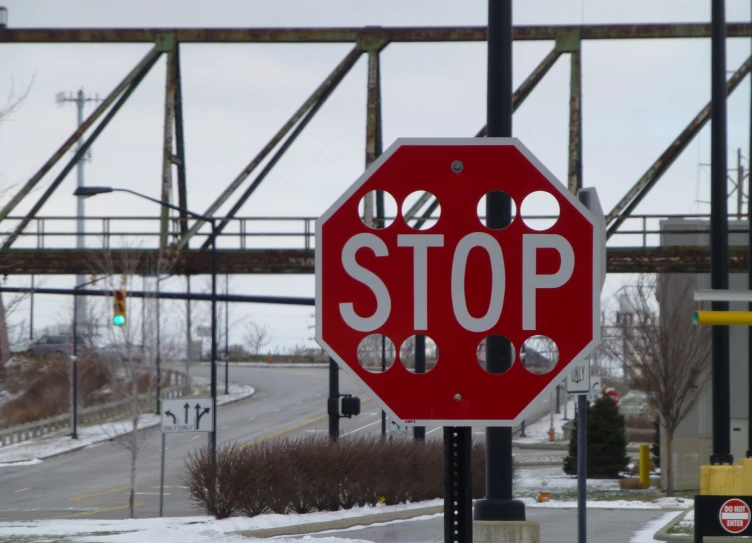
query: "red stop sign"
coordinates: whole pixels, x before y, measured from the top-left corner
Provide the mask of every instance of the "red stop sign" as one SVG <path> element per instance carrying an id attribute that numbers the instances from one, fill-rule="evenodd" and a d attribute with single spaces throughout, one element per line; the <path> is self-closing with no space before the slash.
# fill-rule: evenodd
<path id="1" fill-rule="evenodd" d="M 726 501 L 721 507 L 719 514 L 722 527 L 730 533 L 740 533 L 747 529 L 750 523 L 750 508 L 743 500 L 735 498 Z"/>
<path id="2" fill-rule="evenodd" d="M 468 425 L 507 425 L 520 423 L 530 403 L 557 383 L 572 361 L 586 357 L 600 340 L 601 251 L 606 251 L 602 224 L 515 138 L 471 138 L 463 139 L 398 139 L 316 222 L 316 340 L 377 399 L 391 416 L 407 424 Z M 366 227 L 359 214 L 360 199 L 372 190 L 384 190 L 393 196 L 400 210 L 406 197 L 416 191 L 429 191 L 441 204 L 441 214 L 436 224 L 425 230 L 414 229 L 399 212 L 391 225 L 381 229 Z M 545 231 L 530 229 L 518 214 L 507 228 L 489 229 L 478 217 L 478 203 L 488 192 L 506 191 L 519 209 L 526 196 L 539 190 L 553 195 L 559 206 L 559 218 Z M 402 342 L 417 333 L 431 337 L 439 351 L 437 363 L 425 374 L 411 373 L 400 355 Z M 358 346 L 371 333 L 387 336 L 396 348 L 396 359 L 386 372 L 373 373 L 358 362 Z M 478 363 L 477 354 L 486 337 L 498 334 L 511 340 L 515 357 L 511 368 L 502 374 L 490 374 Z M 534 336 L 547 336 L 558 346 L 558 362 L 548 373 L 535 373 L 521 363 L 523 342 Z"/>

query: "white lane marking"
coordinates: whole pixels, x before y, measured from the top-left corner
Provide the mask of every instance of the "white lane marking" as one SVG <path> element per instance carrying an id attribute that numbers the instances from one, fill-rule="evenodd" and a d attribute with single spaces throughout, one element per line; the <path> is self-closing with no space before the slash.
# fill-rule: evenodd
<path id="1" fill-rule="evenodd" d="M 378 424 L 382 421 L 378 420 L 376 421 L 368 424 L 349 432 L 342 434 L 341 438 L 351 434 L 359 431 L 373 425 Z"/>
<path id="2" fill-rule="evenodd" d="M 434 429 L 427 432 L 426 433 L 425 435 L 431 434 L 432 433 L 442 428 L 443 427 L 438 427 L 434 428 Z"/>
<path id="3" fill-rule="evenodd" d="M 322 394 L 317 394 L 316 396 L 317 398 L 322 396 Z"/>
<path id="4" fill-rule="evenodd" d="M 278 412 L 282 409 L 280 408 L 278 408 L 273 411 L 274 412 Z"/>
<path id="5" fill-rule="evenodd" d="M 17 493 L 24 492 L 31 489 L 29 488 L 31 487 L 26 487 L 28 488 L 24 488 L 16 490 L 14 491 Z"/>
<path id="6" fill-rule="evenodd" d="M 204 437 L 200 435 L 198 436 L 197 436 L 193 438 L 192 439 L 192 440 L 196 440 L 202 438 L 200 437 Z"/>
<path id="7" fill-rule="evenodd" d="M 224 426 L 226 427 L 222 427 L 221 430 L 225 430 L 231 427 L 229 426 Z"/>
<path id="8" fill-rule="evenodd" d="M 298 405 L 299 405 L 303 402 L 301 401 L 299 401 L 295 404 Z"/>
<path id="9" fill-rule="evenodd" d="M 255 416 L 251 417 L 247 420 L 251 421 L 255 419 L 257 417 Z"/>

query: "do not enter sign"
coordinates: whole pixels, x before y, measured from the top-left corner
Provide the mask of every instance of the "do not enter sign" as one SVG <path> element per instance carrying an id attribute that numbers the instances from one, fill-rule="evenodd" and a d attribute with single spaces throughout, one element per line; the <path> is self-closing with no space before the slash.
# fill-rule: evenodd
<path id="1" fill-rule="evenodd" d="M 749 527 L 751 515 L 749 507 L 746 502 L 738 498 L 734 498 L 726 501 L 721 507 L 719 514 L 722 527 L 727 531 L 734 534 L 743 532 Z"/>
<path id="2" fill-rule="evenodd" d="M 524 418 L 526 408 L 540 395 L 560 381 L 571 362 L 585 358 L 600 341 L 600 297 L 605 239 L 602 223 L 515 138 L 468 138 L 460 139 L 399 139 L 316 222 L 316 339 L 338 363 L 366 387 L 392 417 L 407 424 L 436 424 L 450 426 L 515 424 Z M 367 194 L 380 190 L 396 202 L 396 216 L 377 226 L 363 220 L 359 205 Z M 492 336 L 504 336 L 511 344 L 512 367 L 501 375 L 485 371 L 485 342 Z M 479 216 L 479 204 L 504 192 L 518 212 L 502 227 Z M 532 194 L 544 193 L 560 211 L 552 223 L 540 226 L 521 217 Z M 430 193 L 440 205 L 439 219 L 423 227 L 410 216 L 408 200 L 414 193 Z M 427 355 L 426 373 L 414 373 L 415 336 L 425 336 L 431 352 Z M 381 358 L 388 359 L 387 371 L 381 372 Z M 370 354 L 372 361 L 364 364 L 362 354 Z"/>

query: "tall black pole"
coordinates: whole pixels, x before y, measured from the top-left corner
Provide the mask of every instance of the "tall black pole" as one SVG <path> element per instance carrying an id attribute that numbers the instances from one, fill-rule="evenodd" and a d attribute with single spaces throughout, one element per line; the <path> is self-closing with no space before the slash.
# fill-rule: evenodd
<path id="1" fill-rule="evenodd" d="M 31 275 L 31 288 L 32 292 L 30 295 L 30 311 L 29 334 L 29 341 L 33 340 L 34 316 L 34 296 L 33 291 L 34 287 L 35 279 L 34 275 Z"/>
<path id="2" fill-rule="evenodd" d="M 329 360 L 329 395 L 327 408 L 329 427 L 329 435 L 332 440 L 336 440 L 339 435 L 339 368 L 336 362 L 331 357 Z"/>
<path id="3" fill-rule="evenodd" d="M 229 303 L 227 300 L 225 303 L 225 394 L 229 394 Z M 225 293 L 227 296 L 229 293 L 229 274 L 226 272 L 225 277 L 226 282 Z"/>
<path id="4" fill-rule="evenodd" d="M 157 374 L 156 393 L 156 413 L 157 415 L 161 414 L 161 334 L 160 299 L 158 295 L 160 290 L 160 277 L 157 273 L 156 280 L 156 290 L 157 294 L 156 305 L 156 370 Z"/>
<path id="5" fill-rule="evenodd" d="M 216 460 L 217 415 L 217 406 L 216 402 L 217 392 L 217 369 L 216 365 L 217 351 L 217 321 L 216 317 L 217 301 L 217 230 L 216 221 L 213 217 L 211 220 L 212 238 L 212 253 L 211 257 L 212 275 L 211 314 L 211 388 L 212 410 L 213 425 L 210 440 L 212 452 L 212 457 Z"/>
<path id="6" fill-rule="evenodd" d="M 78 439 L 77 430 L 77 391 L 78 393 L 77 386 L 78 382 L 77 373 L 77 355 L 78 351 L 77 332 L 77 325 L 78 295 L 74 295 L 74 302 L 73 335 L 73 354 L 71 362 L 72 368 L 71 373 L 72 387 L 71 418 L 72 426 L 71 439 Z"/>
<path id="7" fill-rule="evenodd" d="M 711 264 L 711 289 L 728 289 L 728 238 L 727 195 L 727 120 L 726 100 L 727 96 L 725 43 L 726 37 L 725 0 L 712 0 L 711 45 L 711 207 L 710 234 Z M 733 458 L 730 448 L 730 414 L 729 331 L 727 326 L 712 326 L 712 386 L 713 408 L 713 453 L 710 460 L 712 464 L 733 464 Z M 729 302 L 712 302 L 712 311 L 728 311 Z"/>
<path id="8" fill-rule="evenodd" d="M 586 488 L 587 470 L 587 418 L 588 404 L 587 395 L 581 393 L 577 398 L 578 411 L 577 414 L 577 445 L 578 449 L 577 464 L 578 490 L 578 509 L 577 513 L 578 535 L 578 543 L 586 543 L 587 537 L 586 510 L 586 496 L 587 492 Z"/>
<path id="9" fill-rule="evenodd" d="M 513 37 L 512 14 L 512 0 L 488 0 L 488 57 L 487 96 L 487 137 L 510 137 L 512 133 L 513 94 L 512 83 L 512 51 Z M 524 502 L 512 499 L 512 428 L 486 428 L 486 498 L 475 503 L 474 516 L 476 520 L 493 521 L 504 521 L 525 520 Z M 486 339 L 487 371 L 494 373 L 501 373 L 507 370 L 513 362 L 510 342 L 500 336 L 492 336 Z M 508 195 L 497 190 L 486 197 L 487 227 L 494 229 L 503 228 L 511 222 L 511 201 Z"/>
<path id="10" fill-rule="evenodd" d="M 748 212 L 747 216 L 748 224 L 748 287 L 752 291 L 752 85 L 750 91 L 750 116 L 748 164 Z M 746 453 L 747 458 L 752 458 L 752 327 L 748 327 L 748 447 Z M 740 185 L 739 190 L 743 190 L 743 180 L 740 180 Z M 752 301 L 748 305 L 748 310 L 752 312 Z"/>
<path id="11" fill-rule="evenodd" d="M 415 373 L 417 374 L 426 372 L 426 345 L 425 341 L 426 339 L 425 335 L 415 335 Z M 413 433 L 414 439 L 425 439 L 425 426 L 415 426 L 413 429 Z"/>

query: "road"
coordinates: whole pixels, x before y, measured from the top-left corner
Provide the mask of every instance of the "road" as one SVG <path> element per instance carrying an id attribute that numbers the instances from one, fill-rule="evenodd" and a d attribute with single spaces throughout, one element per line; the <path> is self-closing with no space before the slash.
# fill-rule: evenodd
<path id="1" fill-rule="evenodd" d="M 370 526 L 337 532 L 329 532 L 311 535 L 315 538 L 335 537 L 359 539 L 375 543 L 443 543 L 443 515 L 429 520 L 399 522 L 377 526 Z M 612 510 L 597 509 L 589 509 L 587 513 L 588 517 L 588 541 L 611 543 L 629 543 L 634 533 L 647 523 L 664 515 L 667 511 Z M 527 508 L 526 515 L 528 520 L 539 522 L 541 527 L 541 541 L 548 543 L 571 543 L 577 541 L 576 511 L 572 509 L 542 508 Z"/>
<path id="2" fill-rule="evenodd" d="M 129 452 L 110 443 L 103 443 L 72 453 L 51 458 L 38 465 L 0 468 L 0 484 L 4 490 L 0 495 L 0 520 L 14 520 L 60 518 L 126 518 L 129 480 Z M 231 381 L 252 385 L 258 390 L 253 398 L 220 408 L 218 412 L 218 443 L 227 442 L 248 443 L 261 438 L 279 435 L 294 436 L 328 432 L 328 422 L 325 413 L 328 390 L 328 371 L 322 368 L 263 368 L 231 367 Z M 206 441 L 206 434 L 173 434 L 167 436 L 164 511 L 165 516 L 180 516 L 201 514 L 190 502 L 183 486 L 184 462 L 188 454 Z M 160 434 L 154 431 L 146 439 L 138 458 L 137 517 L 157 517 L 159 510 L 160 454 Z M 379 432 L 381 428 L 381 412 L 375 402 L 365 400 L 359 417 L 341 420 L 341 432 L 344 437 L 360 432 Z M 339 384 L 342 393 L 362 394 L 356 384 L 342 371 Z M 203 365 L 192 368 L 193 375 L 208 377 L 208 366 Z M 438 427 L 427 427 L 427 438 L 442 436 Z M 483 438 L 483 431 L 478 428 L 475 438 Z"/>

